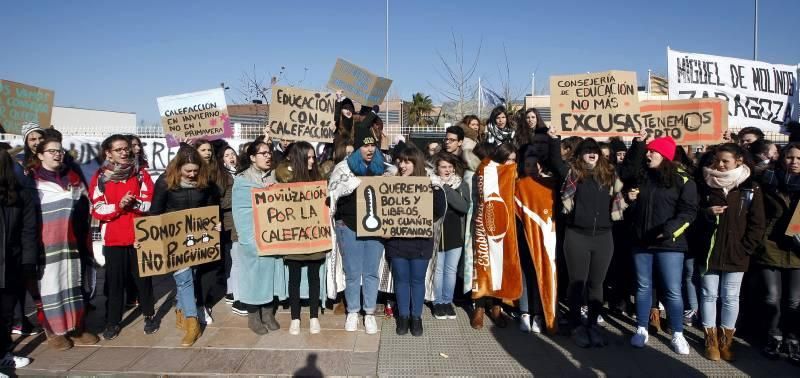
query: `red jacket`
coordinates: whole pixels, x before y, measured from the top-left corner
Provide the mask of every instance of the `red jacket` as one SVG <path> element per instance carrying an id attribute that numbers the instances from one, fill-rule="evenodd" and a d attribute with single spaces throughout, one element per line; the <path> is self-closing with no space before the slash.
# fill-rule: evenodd
<path id="1" fill-rule="evenodd" d="M 98 178 L 102 173 L 102 168 L 93 176 L 90 185 L 89 194 L 92 204 L 92 216 L 101 222 L 101 232 L 105 246 L 133 246 L 135 239 L 133 220 L 138 216 L 146 214 L 149 210 L 153 194 L 153 182 L 150 175 L 144 168 L 124 182 L 107 181 L 101 189 Z M 119 203 L 128 192 L 132 193 L 136 197 L 137 203 L 125 209 L 119 209 Z"/>

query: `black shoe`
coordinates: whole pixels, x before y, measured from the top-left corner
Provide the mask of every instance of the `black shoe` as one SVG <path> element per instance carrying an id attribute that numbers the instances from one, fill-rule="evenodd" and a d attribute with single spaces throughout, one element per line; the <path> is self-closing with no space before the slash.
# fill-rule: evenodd
<path id="1" fill-rule="evenodd" d="M 591 338 L 589 334 L 588 329 L 584 325 L 580 325 L 572 330 L 571 336 L 573 340 L 576 345 L 582 348 L 589 348 L 592 344 Z"/>
<path id="2" fill-rule="evenodd" d="M 444 309 L 445 314 L 448 320 L 449 319 L 456 319 L 456 313 L 454 307 L 452 303 L 448 303 L 450 304 L 446 304 L 442 305 Z"/>
<path id="3" fill-rule="evenodd" d="M 224 299 L 227 304 L 232 304 L 236 301 L 234 301 L 234 297 L 232 293 L 231 293 L 224 295 Z"/>
<path id="4" fill-rule="evenodd" d="M 159 321 L 153 316 L 145 316 L 144 319 L 144 333 L 150 335 L 150 334 L 154 334 L 159 331 L 160 326 Z"/>
<path id="5" fill-rule="evenodd" d="M 103 338 L 107 340 L 112 340 L 116 338 L 119 335 L 120 331 L 120 326 L 118 325 L 107 325 L 103 333 Z"/>
<path id="6" fill-rule="evenodd" d="M 418 317 L 412 317 L 411 320 L 410 331 L 413 336 L 422 336 L 423 332 L 422 319 Z"/>
<path id="7" fill-rule="evenodd" d="M 445 305 L 441 304 L 433 304 L 433 314 L 435 318 L 440 320 L 447 319 L 447 317 L 444 309 Z"/>
<path id="8" fill-rule="evenodd" d="M 397 316 L 396 318 L 395 316 L 396 326 L 396 334 L 399 335 L 404 335 L 408 333 L 410 320 L 408 317 L 401 317 Z"/>
<path id="9" fill-rule="evenodd" d="M 769 338 L 769 339 L 763 351 L 764 355 L 769 359 L 776 360 L 780 358 L 780 351 L 782 342 L 782 338 L 773 336 Z"/>
<path id="10" fill-rule="evenodd" d="M 787 357 L 790 362 L 800 365 L 800 342 L 796 339 L 788 339 L 786 345 Z"/>
<path id="11" fill-rule="evenodd" d="M 11 333 L 14 334 L 24 336 L 34 336 L 39 334 L 43 332 L 43 328 L 40 326 L 32 324 L 27 318 L 23 318 L 22 325 L 14 325 L 11 330 Z"/>
<path id="12" fill-rule="evenodd" d="M 241 316 L 248 316 L 248 312 L 247 311 L 246 306 L 239 301 L 238 300 L 233 303 L 231 310 L 234 314 Z"/>

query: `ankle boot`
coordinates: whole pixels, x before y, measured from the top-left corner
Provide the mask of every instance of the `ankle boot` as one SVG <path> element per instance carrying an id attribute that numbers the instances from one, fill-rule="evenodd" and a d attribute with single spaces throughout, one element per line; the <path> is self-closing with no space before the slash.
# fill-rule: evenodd
<path id="1" fill-rule="evenodd" d="M 484 324 L 483 325 L 484 319 L 485 310 L 482 306 L 478 306 L 480 307 L 475 308 L 471 315 L 471 319 L 470 323 L 473 329 L 482 329 Z"/>
<path id="2" fill-rule="evenodd" d="M 280 329 L 280 325 L 276 320 L 274 316 L 274 307 L 271 305 L 266 305 L 260 307 L 261 320 L 263 324 L 267 329 L 271 331 L 275 331 Z"/>
<path id="3" fill-rule="evenodd" d="M 409 329 L 410 318 L 409 317 L 405 317 L 397 316 L 396 318 L 395 316 L 396 326 L 396 334 L 399 335 L 404 335 L 408 333 Z"/>
<path id="4" fill-rule="evenodd" d="M 423 331 L 422 318 L 420 317 L 411 317 L 410 331 L 412 335 L 418 337 L 423 335 Z"/>
<path id="5" fill-rule="evenodd" d="M 175 312 L 176 316 L 176 328 L 179 330 L 185 330 L 184 326 L 185 318 L 182 310 L 177 308 Z"/>
<path id="6" fill-rule="evenodd" d="M 648 328 L 649 333 L 654 334 L 658 333 L 661 329 L 661 311 L 657 308 L 651 308 L 650 312 L 649 323 L 649 330 Z"/>
<path id="7" fill-rule="evenodd" d="M 736 329 L 729 329 L 720 327 L 718 331 L 719 356 L 724 360 L 729 362 L 735 360 L 735 356 L 732 349 L 734 334 Z"/>
<path id="8" fill-rule="evenodd" d="M 68 350 L 72 348 L 74 344 L 70 339 L 63 335 L 48 335 L 48 344 L 50 347 L 59 351 L 64 351 Z"/>
<path id="9" fill-rule="evenodd" d="M 197 340 L 200 336 L 201 332 L 200 329 L 200 325 L 197 317 L 187 317 L 184 321 L 184 326 L 186 332 L 181 342 L 181 346 L 186 347 L 192 346 Z"/>
<path id="10" fill-rule="evenodd" d="M 705 352 L 704 354 L 707 359 L 714 361 L 718 361 L 720 358 L 720 353 L 717 336 L 716 328 L 712 327 L 713 328 L 704 328 L 705 334 Z"/>
<path id="11" fill-rule="evenodd" d="M 491 309 L 491 316 L 492 320 L 497 327 L 502 328 L 507 328 L 507 320 L 504 315 L 502 311 L 502 307 L 499 305 L 493 305 Z"/>
<path id="12" fill-rule="evenodd" d="M 259 335 L 263 335 L 268 333 L 268 329 L 264 325 L 261 320 L 260 311 L 254 312 L 248 312 L 248 327 L 255 333 Z"/>
<path id="13" fill-rule="evenodd" d="M 80 327 L 75 330 L 69 333 L 68 336 L 74 345 L 86 346 L 91 345 L 96 345 L 99 341 L 99 337 L 96 335 L 89 332 L 85 331 L 84 327 Z"/>

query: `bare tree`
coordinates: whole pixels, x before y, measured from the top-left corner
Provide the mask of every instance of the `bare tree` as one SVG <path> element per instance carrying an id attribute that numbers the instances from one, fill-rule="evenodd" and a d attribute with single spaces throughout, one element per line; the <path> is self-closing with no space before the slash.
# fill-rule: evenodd
<path id="1" fill-rule="evenodd" d="M 500 80 L 500 86 L 501 96 L 505 99 L 507 108 L 511 111 L 515 110 L 512 104 L 521 98 L 524 93 L 524 85 L 516 86 L 512 84 L 510 69 L 510 64 L 506 46 L 503 43 L 504 61 L 504 67 L 498 66 L 498 72 Z"/>
<path id="2" fill-rule="evenodd" d="M 252 103 L 253 100 L 259 100 L 267 104 L 271 101 L 271 88 L 279 83 L 290 86 L 298 86 L 304 83 L 308 72 L 308 68 L 304 67 L 303 78 L 296 82 L 289 81 L 286 74 L 287 70 L 285 66 L 281 66 L 277 75 L 269 74 L 265 76 L 260 76 L 254 64 L 252 73 L 244 71 L 240 79 L 240 84 L 237 90 L 241 97 L 241 103 Z M 269 84 L 267 84 L 267 78 L 269 78 Z"/>
<path id="3" fill-rule="evenodd" d="M 476 84 L 473 79 L 475 74 L 481 50 L 482 40 L 480 41 L 476 52 L 471 62 L 466 59 L 464 47 L 463 37 L 456 38 L 455 34 L 451 33 L 451 41 L 452 54 L 446 58 L 438 49 L 437 52 L 441 65 L 436 71 L 443 83 L 442 86 L 430 85 L 449 101 L 456 103 L 455 115 L 458 120 L 464 116 L 466 103 L 474 98 L 476 91 Z"/>

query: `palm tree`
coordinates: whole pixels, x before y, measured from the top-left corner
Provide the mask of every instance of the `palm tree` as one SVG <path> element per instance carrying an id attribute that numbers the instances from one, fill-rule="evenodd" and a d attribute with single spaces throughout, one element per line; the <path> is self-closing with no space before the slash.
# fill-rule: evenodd
<path id="1" fill-rule="evenodd" d="M 428 123 L 428 119 L 426 118 L 433 109 L 433 103 L 429 96 L 423 94 L 418 92 L 412 95 L 412 99 L 408 107 L 409 123 L 413 126 L 423 126 Z"/>

